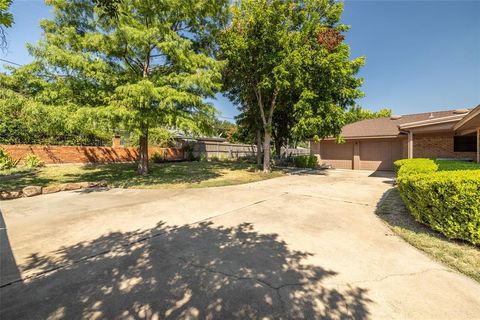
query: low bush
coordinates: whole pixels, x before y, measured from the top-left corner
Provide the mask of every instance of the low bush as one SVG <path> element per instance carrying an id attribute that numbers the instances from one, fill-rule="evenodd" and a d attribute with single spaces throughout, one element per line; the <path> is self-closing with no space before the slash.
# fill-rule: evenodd
<path id="1" fill-rule="evenodd" d="M 16 167 L 19 161 L 17 160 L 12 159 L 5 150 L 1 149 L 0 150 L 0 170 L 4 170 L 11 169 Z"/>
<path id="2" fill-rule="evenodd" d="M 36 155 L 32 153 L 29 153 L 25 158 L 24 162 L 24 166 L 28 168 L 35 168 L 42 167 L 45 165 L 43 161 Z"/>
<path id="3" fill-rule="evenodd" d="M 405 159 L 399 160 L 394 163 L 394 167 L 397 175 L 411 174 L 420 173 L 433 172 L 438 170 L 438 166 L 434 160 L 422 158 L 418 158 L 416 159 Z"/>
<path id="4" fill-rule="evenodd" d="M 151 159 L 152 162 L 157 163 L 161 163 L 165 162 L 165 158 L 160 152 L 156 151 L 155 152 L 152 156 Z"/>
<path id="5" fill-rule="evenodd" d="M 413 159 L 407 159 L 397 160 L 394 164 L 395 172 L 399 175 L 409 174 L 424 173 L 439 171 L 445 171 L 468 170 L 480 170 L 480 165 L 470 162 L 464 161 L 442 160 L 436 160 L 424 158 L 417 158 Z"/>
<path id="6" fill-rule="evenodd" d="M 293 160 L 295 167 L 304 168 L 315 168 L 317 165 L 317 160 L 316 156 L 312 155 L 302 155 L 300 156 L 295 156 L 293 159 Z"/>
<path id="7" fill-rule="evenodd" d="M 428 225 L 451 239 L 461 239 L 477 245 L 480 244 L 480 165 L 466 162 L 457 161 L 422 159 L 397 160 L 395 167 L 398 174 L 398 187 L 401 195 L 406 205 L 416 220 Z"/>

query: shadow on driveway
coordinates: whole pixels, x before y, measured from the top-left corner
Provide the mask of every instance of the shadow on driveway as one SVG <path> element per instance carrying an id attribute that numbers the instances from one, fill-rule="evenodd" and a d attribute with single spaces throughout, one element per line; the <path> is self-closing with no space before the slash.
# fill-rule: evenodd
<path id="1" fill-rule="evenodd" d="M 42 271 L 30 279 L 4 286 L 1 290 L 1 319 L 105 319 L 179 319 L 310 318 L 347 318 L 362 319 L 367 317 L 369 300 L 365 289 L 352 286 L 342 291 L 321 284 L 327 279 L 334 276 L 337 272 L 306 263 L 309 253 L 291 250 L 276 234 L 258 234 L 252 224 L 245 223 L 229 228 L 206 223 L 188 226 L 168 227 L 162 223 L 152 230 L 122 233 L 112 233 L 92 241 L 62 248 L 52 256 L 32 255 L 24 269 L 35 268 Z M 2 267 L 5 262 L 2 254 Z"/>

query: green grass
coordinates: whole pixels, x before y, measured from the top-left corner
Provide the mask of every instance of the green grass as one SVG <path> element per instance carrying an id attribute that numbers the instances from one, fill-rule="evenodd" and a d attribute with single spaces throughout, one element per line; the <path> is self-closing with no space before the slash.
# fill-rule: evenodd
<path id="1" fill-rule="evenodd" d="M 0 190 L 18 190 L 28 185 L 51 186 L 65 183 L 107 180 L 109 187 L 130 188 L 196 188 L 222 186 L 247 183 L 281 176 L 282 172 L 274 171 L 268 175 L 257 171 L 254 165 L 244 162 L 218 162 L 184 162 L 151 164 L 149 176 L 140 176 L 136 174 L 136 164 L 75 165 L 49 166 L 33 170 L 26 175 L 7 180 L 3 177 L 0 181 Z"/>
<path id="2" fill-rule="evenodd" d="M 390 227 L 395 232 L 410 244 L 426 253 L 434 259 L 445 264 L 454 269 L 480 282 L 480 247 L 458 241 L 450 240 L 441 234 L 434 231 L 426 226 L 415 221 L 404 204 L 397 189 L 393 189 L 386 197 L 381 206 L 377 209 L 377 213 Z"/>

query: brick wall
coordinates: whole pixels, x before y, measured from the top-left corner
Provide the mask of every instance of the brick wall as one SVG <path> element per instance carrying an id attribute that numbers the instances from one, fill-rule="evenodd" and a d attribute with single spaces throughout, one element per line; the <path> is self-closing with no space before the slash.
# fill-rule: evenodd
<path id="1" fill-rule="evenodd" d="M 32 153 L 36 155 L 40 158 L 47 164 L 74 163 L 98 163 L 121 162 L 129 162 L 138 160 L 138 148 L 120 147 L 115 148 L 111 147 L 96 147 L 74 146 L 34 145 L 0 145 L 0 148 L 4 149 L 13 159 L 22 161 L 28 153 Z M 183 153 L 182 149 L 176 148 L 165 148 L 149 147 L 149 154 L 150 158 L 156 151 L 163 155 L 165 159 L 170 161 L 183 159 Z"/>
<path id="2" fill-rule="evenodd" d="M 472 160 L 476 159 L 476 152 L 454 152 L 453 139 L 453 134 L 433 135 L 419 135 L 413 134 L 413 158 L 467 158 Z"/>

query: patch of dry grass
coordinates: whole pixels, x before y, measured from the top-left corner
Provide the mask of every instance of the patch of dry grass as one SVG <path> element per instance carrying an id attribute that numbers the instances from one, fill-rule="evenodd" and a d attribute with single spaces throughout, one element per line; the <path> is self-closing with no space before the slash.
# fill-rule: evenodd
<path id="1" fill-rule="evenodd" d="M 410 214 L 403 202 L 397 189 L 393 189 L 386 197 L 383 202 L 377 210 L 377 214 L 388 224 L 390 228 L 410 244 L 426 253 L 434 259 L 445 264 L 454 269 L 480 282 L 480 248 L 463 242 L 448 239 L 443 235 L 416 221 Z"/>

